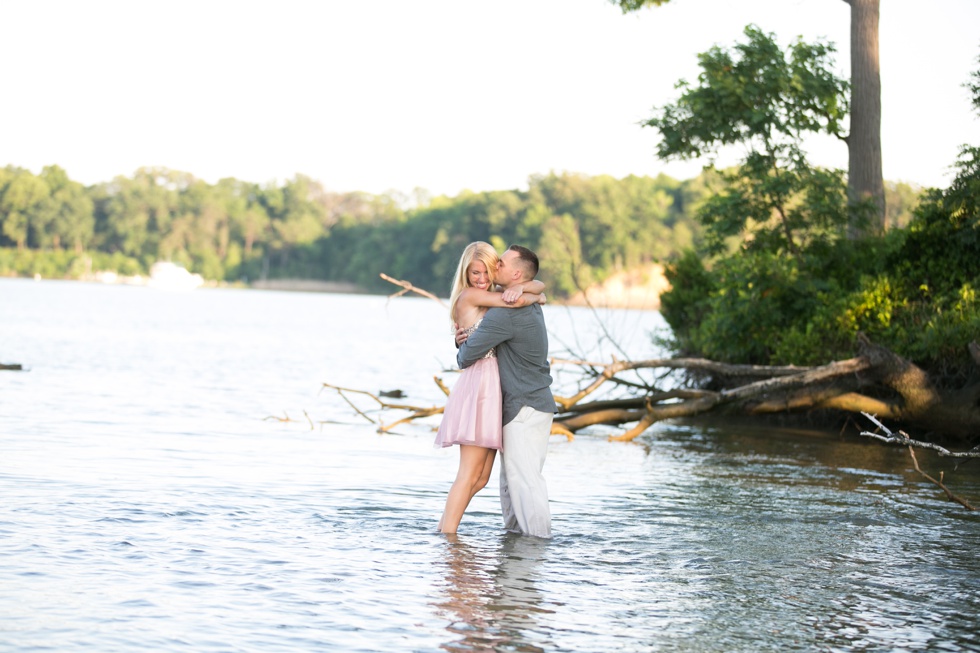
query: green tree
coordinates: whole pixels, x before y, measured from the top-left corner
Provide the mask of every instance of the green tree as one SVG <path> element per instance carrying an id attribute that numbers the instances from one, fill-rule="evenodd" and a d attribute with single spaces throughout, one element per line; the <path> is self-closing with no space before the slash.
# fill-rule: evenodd
<path id="1" fill-rule="evenodd" d="M 575 276 L 583 286 L 589 281 L 600 281 L 615 272 L 671 255 L 669 245 L 672 197 L 669 183 L 665 189 L 664 177 L 656 179 L 632 176 L 619 180 L 609 176 L 590 177 L 570 174 L 553 174 L 532 177 L 529 193 L 532 202 L 546 206 L 549 218 L 543 224 L 549 233 L 555 233 L 556 223 L 551 219 L 568 217 L 576 221 L 574 241 L 580 243 L 578 251 L 569 251 L 570 258 L 558 259 L 564 264 L 575 265 Z M 565 225 L 557 230 L 567 240 L 571 233 Z M 567 246 L 556 246 L 553 250 L 557 255 L 567 250 Z M 543 240 L 548 237 L 543 230 L 537 236 Z"/>
<path id="2" fill-rule="evenodd" d="M 881 232 L 885 225 L 885 192 L 882 172 L 881 133 L 881 104 L 878 35 L 880 0 L 844 0 L 851 8 L 851 39 L 850 130 L 846 139 L 848 146 L 848 195 L 852 207 L 848 234 L 852 239 L 864 234 Z M 621 8 L 624 14 L 650 6 L 661 6 L 671 0 L 609 0 Z"/>
<path id="3" fill-rule="evenodd" d="M 269 216 L 259 199 L 260 190 L 257 184 L 236 180 L 231 177 L 218 181 L 218 192 L 225 202 L 225 208 L 229 216 L 230 238 L 241 246 L 244 259 L 250 259 L 257 243 L 261 245 L 266 241 L 270 221 Z"/>
<path id="4" fill-rule="evenodd" d="M 750 25 L 745 31 L 748 40 L 731 50 L 716 46 L 699 56 L 701 71 L 697 86 L 680 81 L 681 97 L 646 123 L 662 133 L 657 153 L 663 158 L 695 158 L 716 153 L 721 147 L 738 143 L 749 150 L 737 171 L 719 173 L 726 185 L 723 191 L 707 200 L 698 213 L 707 228 L 711 252 L 723 252 L 727 238 L 737 237 L 751 248 L 798 253 L 812 238 L 832 239 L 847 221 L 842 173 L 810 167 L 803 149 L 803 137 L 808 133 L 840 134 L 842 117 L 846 114 L 846 83 L 831 72 L 832 44 L 808 44 L 798 40 L 790 46 L 787 58 L 771 36 Z"/>
<path id="5" fill-rule="evenodd" d="M 579 233 L 579 224 L 571 215 L 565 214 L 560 216 L 555 216 L 546 222 L 542 231 L 542 239 L 537 251 L 543 265 L 541 279 L 547 284 L 548 292 L 557 297 L 570 295 L 589 286 L 591 282 L 590 272 L 582 266 L 582 249 Z"/>
<path id="6" fill-rule="evenodd" d="M 690 202 L 705 230 L 704 251 L 717 257 L 709 275 L 701 258 L 688 255 L 667 268 L 673 289 L 663 297 L 663 312 L 684 351 L 734 362 L 769 363 L 779 350 L 785 332 L 803 315 L 810 315 L 823 300 L 820 293 L 831 291 L 834 264 L 856 270 L 847 251 L 829 255 L 845 235 L 848 219 L 846 188 L 842 172 L 815 168 L 808 163 L 802 144 L 807 133 L 839 134 L 846 109 L 846 82 L 831 73 L 832 45 L 795 41 L 784 53 L 771 36 L 750 25 L 745 31 L 747 41 L 729 49 L 716 46 L 699 56 L 701 71 L 696 85 L 680 83 L 680 98 L 647 123 L 659 129 L 663 137 L 657 149 L 662 158 L 713 156 L 723 147 L 738 143 L 747 153 L 738 168 L 710 171 L 700 182 L 701 197 Z"/>
<path id="7" fill-rule="evenodd" d="M 303 175 L 296 175 L 293 179 L 287 180 L 282 187 L 270 185 L 259 192 L 258 199 L 269 217 L 269 248 L 266 254 L 267 265 L 274 265 L 284 274 L 291 276 L 304 276 L 304 271 L 290 268 L 292 255 L 300 248 L 311 244 L 326 233 L 323 225 L 326 212 L 322 199 L 323 189 L 319 182 Z"/>
<path id="8" fill-rule="evenodd" d="M 2 219 L 2 235 L 14 243 L 19 251 L 28 248 L 32 220 L 36 225 L 42 205 L 49 197 L 49 189 L 44 180 L 24 169 L 8 166 L 0 180 L 0 219 Z"/>
<path id="9" fill-rule="evenodd" d="M 90 243 L 94 234 L 95 220 L 93 212 L 94 206 L 93 202 L 83 185 L 70 179 L 65 171 L 58 166 L 46 166 L 40 176 L 48 186 L 50 195 L 39 212 L 46 217 L 41 221 L 45 226 L 43 237 L 38 239 L 42 246 L 49 244 L 56 249 L 69 245 L 76 254 L 81 254 Z"/>
<path id="10" fill-rule="evenodd" d="M 178 193 L 194 181 L 192 175 L 160 168 L 140 168 L 131 180 L 120 175 L 97 192 L 100 197 L 97 224 L 101 223 L 104 246 L 111 252 L 118 251 L 150 263 L 159 256 L 160 242 L 168 238 L 172 228 L 172 221 L 178 213 Z"/>

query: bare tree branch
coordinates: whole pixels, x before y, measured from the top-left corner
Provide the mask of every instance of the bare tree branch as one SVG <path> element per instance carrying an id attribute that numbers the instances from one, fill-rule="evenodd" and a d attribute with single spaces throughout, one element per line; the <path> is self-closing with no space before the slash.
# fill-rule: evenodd
<path id="1" fill-rule="evenodd" d="M 357 413 L 373 424 L 380 423 L 377 432 L 382 433 L 389 432 L 396 426 L 413 420 L 443 413 L 445 406 L 424 407 L 402 404 L 394 404 L 382 401 L 377 395 L 366 391 L 347 388 L 323 382 L 322 387 L 335 390 Z M 350 400 L 345 393 L 352 393 L 364 395 L 374 400 L 378 405 L 380 410 L 396 410 L 407 411 L 411 414 L 387 425 L 382 422 L 376 422 Z M 436 382 L 445 392 L 445 387 L 436 376 Z"/>
<path id="2" fill-rule="evenodd" d="M 862 431 L 860 435 L 873 438 L 891 444 L 896 444 L 904 446 L 909 446 L 936 451 L 941 456 L 955 458 L 980 458 L 980 445 L 968 451 L 960 452 L 954 452 L 934 443 L 920 441 L 912 439 L 903 430 L 894 433 L 878 420 L 875 416 L 868 413 L 861 413 L 886 433 L 884 436 L 875 432 Z"/>
<path id="3" fill-rule="evenodd" d="M 863 413 L 865 417 L 875 424 L 880 429 L 885 432 L 884 436 L 877 433 L 862 431 L 860 435 L 874 438 L 890 444 L 896 444 L 907 446 L 916 471 L 924 477 L 942 489 L 949 499 L 958 503 L 967 509 L 973 511 L 977 510 L 970 503 L 951 492 L 943 482 L 943 475 L 941 471 L 939 481 L 921 470 L 914 449 L 918 447 L 936 451 L 942 456 L 953 457 L 980 458 L 980 445 L 966 452 L 952 452 L 940 446 L 930 443 L 920 442 L 912 439 L 902 431 L 894 433 L 883 424 L 874 416 L 867 413 Z"/>
<path id="4" fill-rule="evenodd" d="M 409 292 L 413 292 L 436 301 L 443 307 L 448 309 L 443 300 L 430 292 L 416 287 L 408 281 L 398 280 L 391 277 L 381 272 L 380 277 L 385 280 L 395 285 L 402 287 L 404 289 L 389 296 L 389 300 L 403 295 Z"/>
<path id="5" fill-rule="evenodd" d="M 916 470 L 918 472 L 927 479 L 942 489 L 949 499 L 960 504 L 969 510 L 973 511 L 977 510 L 970 503 L 954 494 L 946 487 L 942 481 L 943 475 L 941 471 L 940 476 L 940 480 L 937 480 L 920 469 L 915 453 L 914 447 L 910 446 L 908 448 Z"/>

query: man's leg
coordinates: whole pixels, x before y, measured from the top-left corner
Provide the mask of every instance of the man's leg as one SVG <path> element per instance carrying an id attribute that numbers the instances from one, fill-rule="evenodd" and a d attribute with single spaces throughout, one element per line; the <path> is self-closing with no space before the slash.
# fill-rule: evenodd
<path id="1" fill-rule="evenodd" d="M 547 486 L 542 472 L 547 452 L 553 415 L 524 406 L 513 421 L 503 427 L 503 456 L 500 478 L 501 504 L 505 529 L 540 537 L 551 537 L 551 530 Z"/>
<path id="2" fill-rule="evenodd" d="M 520 528 L 514 511 L 506 471 L 506 453 L 501 451 L 501 462 L 499 476 L 499 486 L 501 509 L 505 530 L 513 532 L 520 532 Z M 507 439 L 508 425 L 503 427 L 503 436 L 505 442 Z"/>

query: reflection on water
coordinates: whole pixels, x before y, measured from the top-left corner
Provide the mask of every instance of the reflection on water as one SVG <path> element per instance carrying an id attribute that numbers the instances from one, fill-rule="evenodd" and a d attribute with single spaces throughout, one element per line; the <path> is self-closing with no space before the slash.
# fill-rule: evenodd
<path id="1" fill-rule="evenodd" d="M 541 652 L 549 649 L 551 641 L 538 635 L 537 615 L 554 612 L 542 606 L 543 596 L 536 586 L 538 569 L 547 552 L 550 540 L 524 537 L 505 533 L 498 548 L 492 550 L 482 549 L 457 535 L 446 535 L 444 597 L 434 604 L 449 621 L 446 629 L 455 639 L 441 645 L 442 649 L 453 652 L 501 650 Z"/>

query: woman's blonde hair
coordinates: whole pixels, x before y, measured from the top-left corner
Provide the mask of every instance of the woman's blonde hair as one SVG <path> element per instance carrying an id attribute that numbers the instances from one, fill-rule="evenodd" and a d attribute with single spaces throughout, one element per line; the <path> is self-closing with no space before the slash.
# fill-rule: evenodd
<path id="1" fill-rule="evenodd" d="M 486 266 L 491 286 L 494 284 L 497 271 L 498 255 L 495 249 L 488 243 L 481 241 L 470 243 L 463 251 L 454 278 L 450 300 L 450 317 L 453 322 L 457 322 L 456 309 L 459 298 L 463 290 L 470 287 L 467 272 L 471 262 L 480 261 Z"/>

